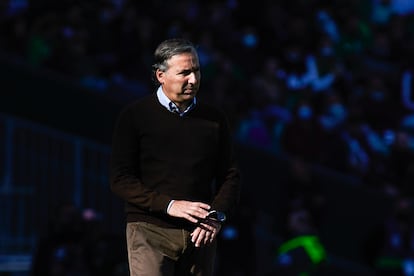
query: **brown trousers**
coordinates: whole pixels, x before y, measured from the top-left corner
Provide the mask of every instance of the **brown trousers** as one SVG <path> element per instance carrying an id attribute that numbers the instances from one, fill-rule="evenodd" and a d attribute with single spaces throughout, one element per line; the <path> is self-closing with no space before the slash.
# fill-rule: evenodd
<path id="1" fill-rule="evenodd" d="M 190 232 L 182 229 L 176 229 L 164 228 L 144 222 L 127 222 L 126 232 L 129 268 L 131 276 L 185 276 L 189 275 L 206 276 L 212 276 L 214 271 L 214 262 L 216 251 L 216 240 L 210 245 L 198 248 L 195 248 L 191 241 Z"/>

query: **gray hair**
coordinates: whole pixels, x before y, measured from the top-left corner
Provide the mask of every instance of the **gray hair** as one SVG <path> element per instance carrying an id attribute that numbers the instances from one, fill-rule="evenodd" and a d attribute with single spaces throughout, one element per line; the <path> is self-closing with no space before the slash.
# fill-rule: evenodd
<path id="1" fill-rule="evenodd" d="M 152 66 L 152 76 L 154 81 L 156 85 L 160 85 L 156 77 L 156 70 L 166 71 L 168 68 L 168 60 L 172 58 L 173 56 L 184 53 L 192 53 L 198 58 L 197 52 L 195 47 L 189 40 L 178 38 L 171 38 L 164 41 L 159 44 L 154 53 L 154 63 Z"/>

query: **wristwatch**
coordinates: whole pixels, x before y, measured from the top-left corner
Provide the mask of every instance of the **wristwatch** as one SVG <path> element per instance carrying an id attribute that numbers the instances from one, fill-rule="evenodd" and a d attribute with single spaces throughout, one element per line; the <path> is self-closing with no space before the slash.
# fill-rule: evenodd
<path id="1" fill-rule="evenodd" d="M 222 212 L 215 210 L 211 210 L 213 211 L 210 211 L 207 217 L 208 218 L 210 218 L 219 222 L 224 222 L 226 220 L 226 216 L 224 212 Z"/>

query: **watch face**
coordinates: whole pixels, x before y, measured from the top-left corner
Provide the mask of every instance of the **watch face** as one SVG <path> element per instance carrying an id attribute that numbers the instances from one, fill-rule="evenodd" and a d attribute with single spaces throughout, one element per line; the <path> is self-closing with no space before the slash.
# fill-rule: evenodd
<path id="1" fill-rule="evenodd" d="M 224 213 L 222 212 L 217 212 L 217 220 L 221 222 L 224 222 L 226 219 L 226 217 Z"/>

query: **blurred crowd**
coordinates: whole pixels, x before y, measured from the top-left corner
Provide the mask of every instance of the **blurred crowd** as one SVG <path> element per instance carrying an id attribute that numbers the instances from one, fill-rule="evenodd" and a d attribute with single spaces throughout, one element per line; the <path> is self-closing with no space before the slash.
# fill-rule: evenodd
<path id="1" fill-rule="evenodd" d="M 102 225 L 102 215 L 91 208 L 81 209 L 70 203 L 63 203 L 55 209 L 45 230 L 40 236 L 37 242 L 36 249 L 33 256 L 30 275 L 35 276 L 90 276 L 94 275 L 117 276 L 121 276 L 128 275 L 128 267 L 126 258 L 124 253 L 126 249 L 124 239 L 118 235 L 108 232 Z"/>
<path id="2" fill-rule="evenodd" d="M 269 150 L 287 154 L 343 172 L 363 177 L 367 184 L 393 194 L 412 193 L 409 183 L 414 173 L 414 165 L 411 157 L 414 147 L 414 99 L 412 93 L 414 34 L 414 5 L 412 1 L 397 0 L 331 1 L 318 0 L 250 1 L 237 0 L 215 1 L 134 1 L 128 0 L 50 1 L 9 0 L 2 10 L 0 48 L 8 54 L 24 60 L 35 68 L 46 68 L 59 73 L 93 90 L 119 97 L 126 95 L 138 96 L 149 93 L 154 89 L 150 73 L 153 50 L 158 42 L 168 37 L 179 36 L 186 37 L 195 42 L 199 51 L 203 75 L 202 98 L 221 106 L 229 113 L 238 140 Z"/>
<path id="3" fill-rule="evenodd" d="M 186 0 L 172 1 L 94 0 L 89 1 L 69 0 L 60 1 L 46 0 L 10 0 L 2 8 L 0 16 L 0 49 L 7 54 L 36 68 L 51 70 L 95 91 L 121 98 L 139 97 L 154 90 L 150 71 L 154 47 L 163 39 L 176 36 L 187 37 L 195 43 L 199 51 L 202 74 L 201 99 L 220 106 L 229 114 L 237 141 L 272 152 L 292 157 L 303 162 L 321 165 L 340 172 L 360 177 L 367 186 L 398 198 L 414 198 L 414 162 L 414 1 L 406 0 L 227 0 L 217 1 Z"/>

